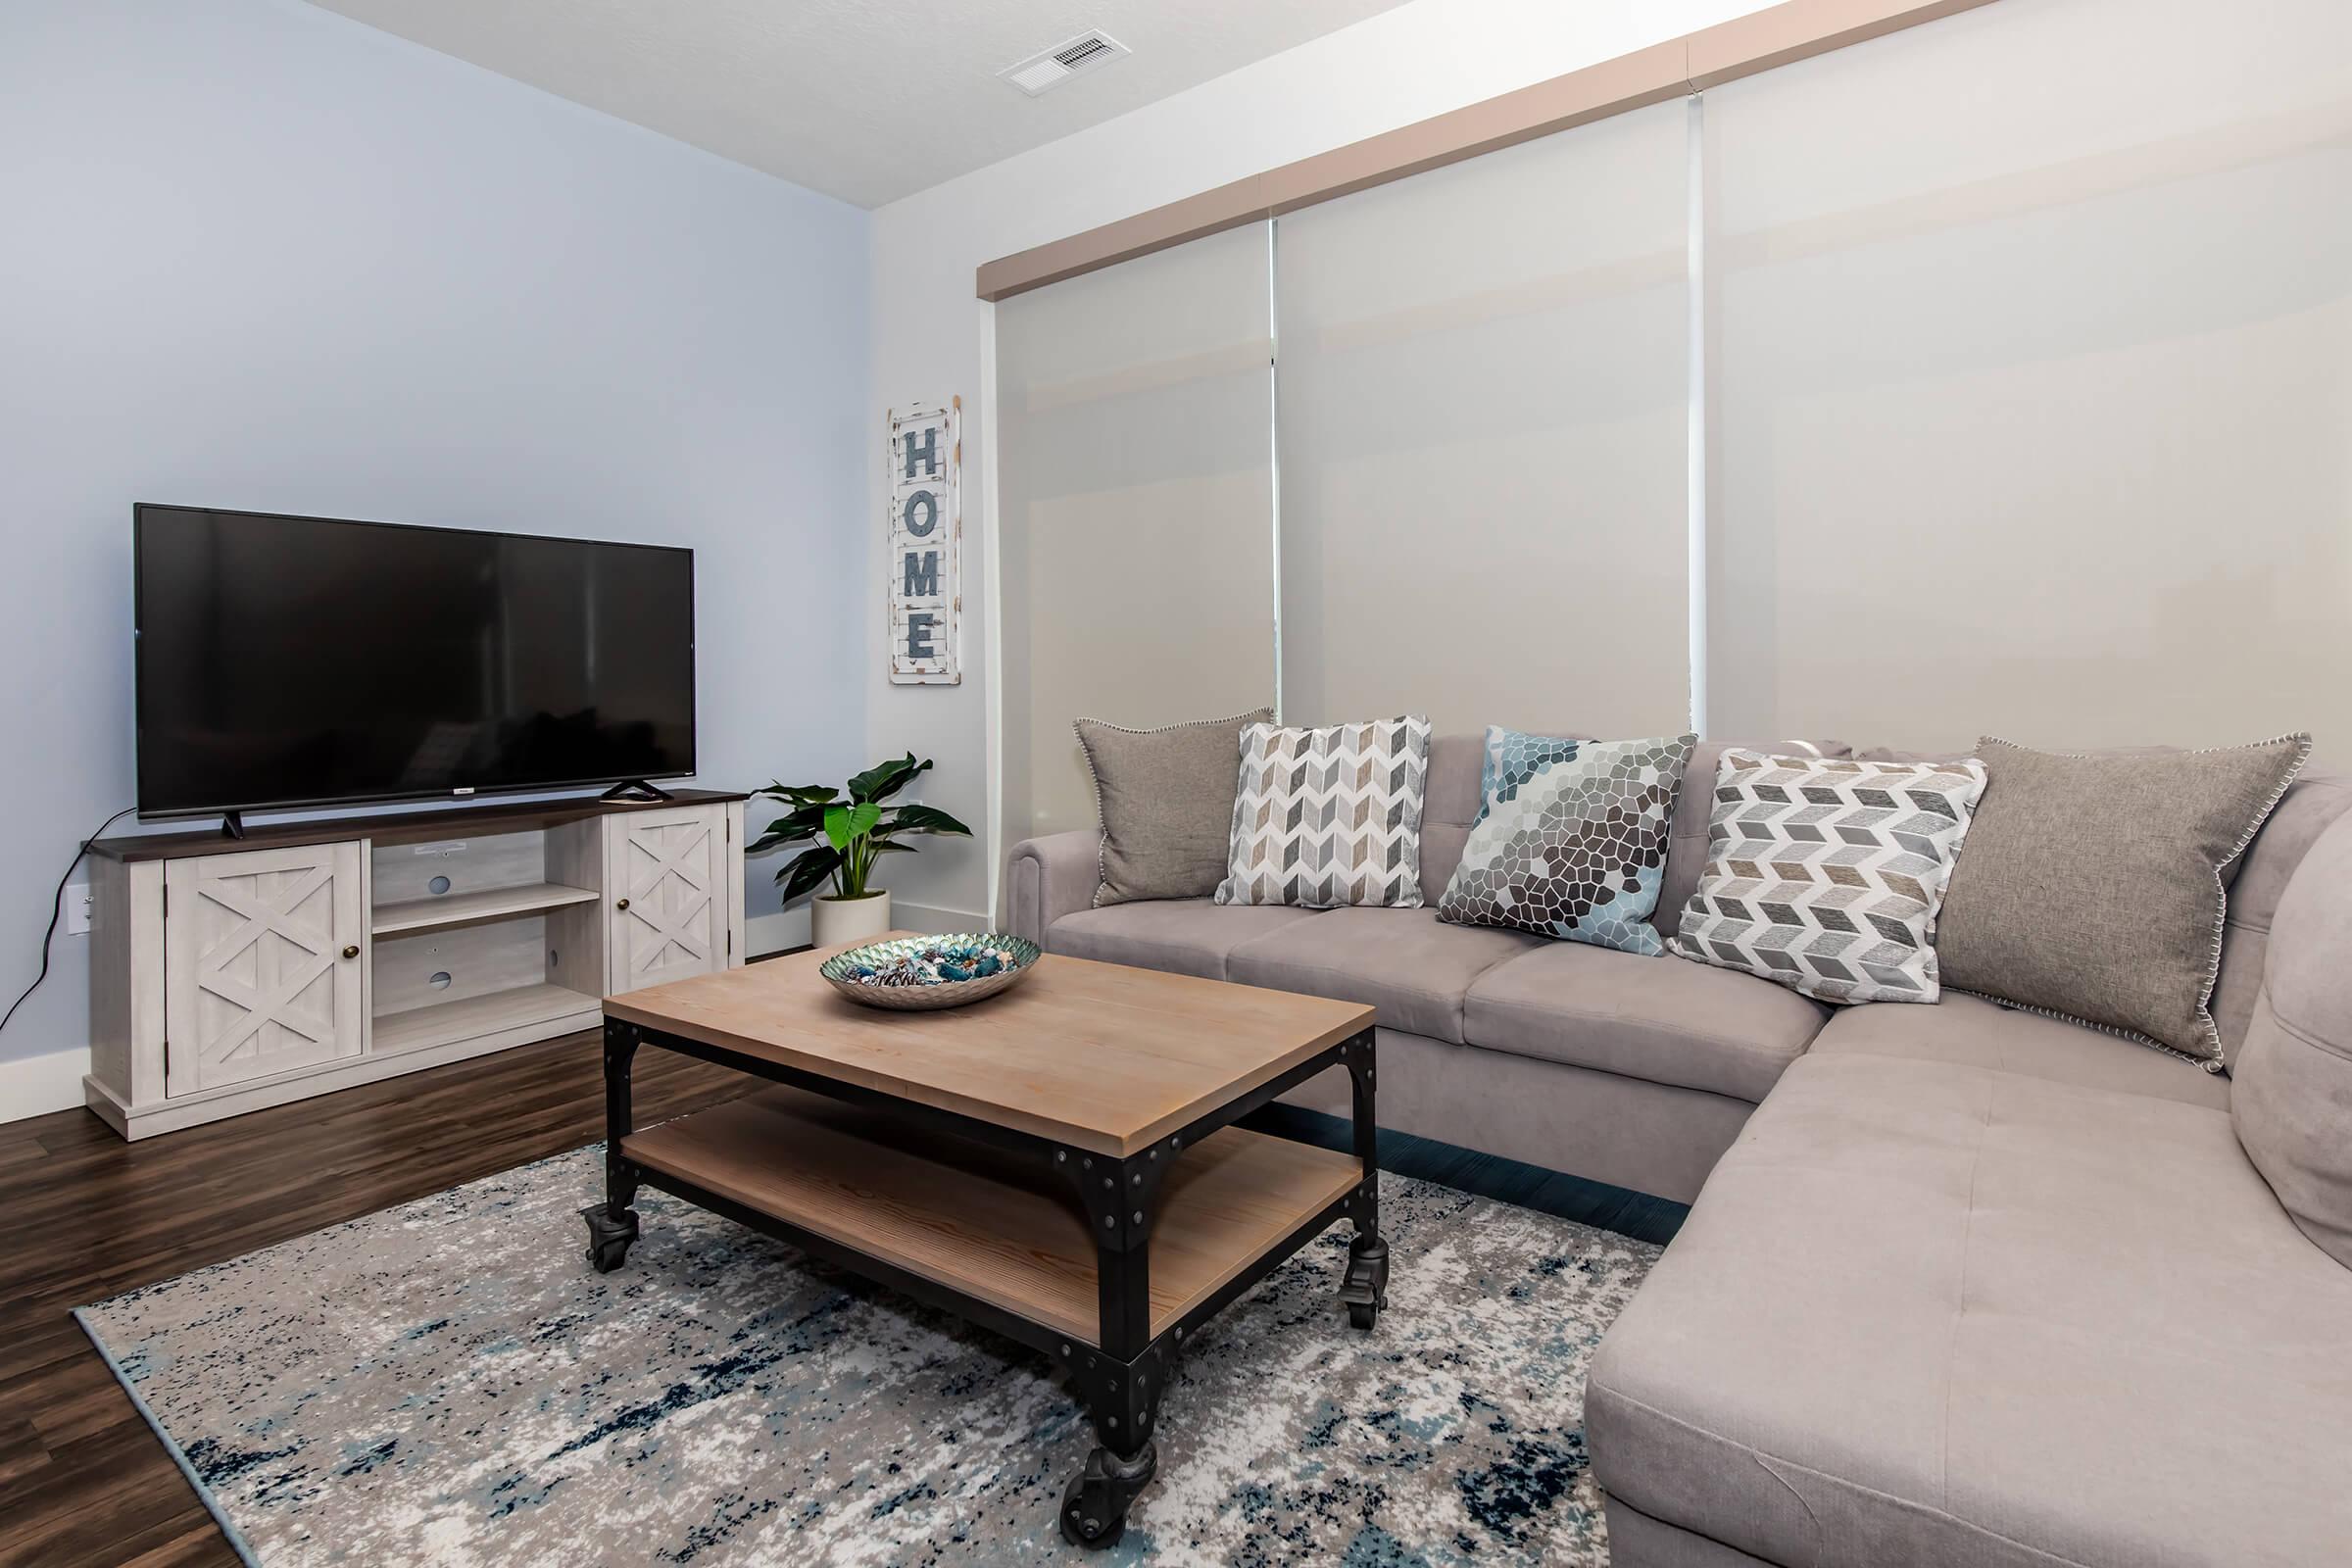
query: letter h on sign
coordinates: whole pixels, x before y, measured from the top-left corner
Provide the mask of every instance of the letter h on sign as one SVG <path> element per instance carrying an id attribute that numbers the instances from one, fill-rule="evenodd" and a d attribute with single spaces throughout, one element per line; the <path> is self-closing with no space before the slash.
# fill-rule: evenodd
<path id="1" fill-rule="evenodd" d="M 918 479 L 935 480 L 939 477 L 939 428 L 929 424 L 918 431 L 909 430 L 902 442 L 903 481 L 910 483 Z"/>
<path id="2" fill-rule="evenodd" d="M 961 612 L 958 576 L 960 435 L 960 397 L 948 402 L 890 413 L 888 432 L 889 506 L 886 520 L 888 547 L 886 634 L 889 640 L 890 677 L 895 683 L 959 683 L 957 623 Z"/>

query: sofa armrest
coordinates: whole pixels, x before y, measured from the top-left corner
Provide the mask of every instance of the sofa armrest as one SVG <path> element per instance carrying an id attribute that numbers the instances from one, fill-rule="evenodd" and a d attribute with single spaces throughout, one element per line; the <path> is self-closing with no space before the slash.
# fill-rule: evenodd
<path id="1" fill-rule="evenodd" d="M 1101 876 L 1101 836 L 1097 830 L 1077 830 L 1026 840 L 1015 846 L 1009 856 L 1001 893 L 1000 924 L 1004 931 L 1045 947 L 1047 930 L 1063 915 L 1092 906 Z"/>

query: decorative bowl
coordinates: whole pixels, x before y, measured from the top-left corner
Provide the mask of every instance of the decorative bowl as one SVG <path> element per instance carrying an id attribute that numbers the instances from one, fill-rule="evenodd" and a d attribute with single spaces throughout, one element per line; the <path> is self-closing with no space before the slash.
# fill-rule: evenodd
<path id="1" fill-rule="evenodd" d="M 956 1006 L 994 996 L 1015 985 L 1030 972 L 1042 951 L 1034 944 L 1015 936 L 994 932 L 906 937 L 853 948 L 824 960 L 817 972 L 843 997 L 859 1004 L 893 1010 L 933 1010 Z M 924 978 L 928 975 L 984 969 L 991 961 L 999 965 L 991 972 L 973 972 L 966 978 Z"/>

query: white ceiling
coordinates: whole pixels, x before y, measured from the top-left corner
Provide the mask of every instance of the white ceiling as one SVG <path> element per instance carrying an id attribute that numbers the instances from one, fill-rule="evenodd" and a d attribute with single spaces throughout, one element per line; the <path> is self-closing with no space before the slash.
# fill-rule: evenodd
<path id="1" fill-rule="evenodd" d="M 866 207 L 883 204 L 1132 110 L 1392 8 L 1402 0 L 312 0 L 326 9 L 796 182 Z M 996 72 L 1097 26 L 1135 53 L 1030 99 L 997 76 Z"/>

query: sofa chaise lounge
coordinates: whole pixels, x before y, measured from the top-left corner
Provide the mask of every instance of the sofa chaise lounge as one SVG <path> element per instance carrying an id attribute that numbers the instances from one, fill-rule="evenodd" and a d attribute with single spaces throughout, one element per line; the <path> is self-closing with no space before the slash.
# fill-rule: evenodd
<path id="1" fill-rule="evenodd" d="M 2132 1042 L 1968 996 L 1834 1010 L 1762 979 L 1707 965 L 1435 919 L 1479 805 L 1480 737 L 1439 736 L 1432 744 L 1421 844 L 1422 908 L 1291 909 L 1172 901 L 1092 906 L 1100 866 L 1094 831 L 1030 839 L 1011 850 L 1004 885 L 1005 927 L 1056 952 L 1358 1001 L 1377 1008 L 1384 1122 L 1400 1130 L 1694 1204 L 1684 1228 L 1595 1354 L 1587 1396 L 1588 1434 L 1619 1568 L 1888 1568 L 1893 1565 L 2352 1564 L 2352 1274 L 2299 1231 L 2235 1139 L 2228 1079 Z M 2293 986 L 2352 1018 L 2352 778 L 2306 769 L 2235 866 L 2213 1012 L 2230 1054 L 2271 1020 L 2263 986 Z M 1670 936 L 1702 866 L 1719 743 L 1700 744 L 1677 800 L 1656 924 Z M 1344 1115 L 1346 1088 L 1307 1084 L 1293 1100 Z M 1763 751 L 1838 751 L 1781 741 Z"/>

